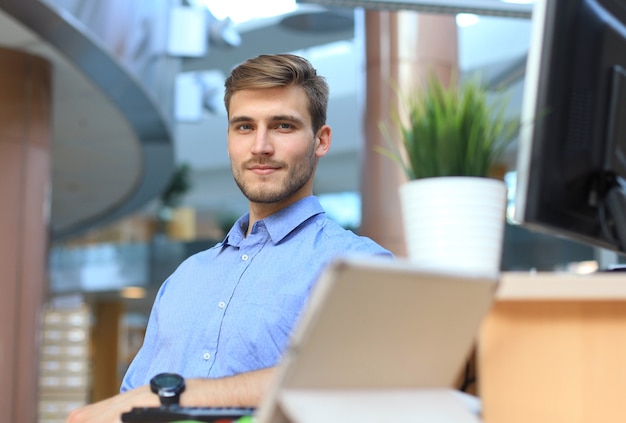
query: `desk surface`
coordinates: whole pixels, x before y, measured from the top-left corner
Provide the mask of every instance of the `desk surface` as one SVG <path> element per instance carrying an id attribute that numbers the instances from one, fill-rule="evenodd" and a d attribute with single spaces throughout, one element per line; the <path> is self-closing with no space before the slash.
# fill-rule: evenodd
<path id="1" fill-rule="evenodd" d="M 626 272 L 615 272 L 599 273 L 591 275 L 578 275 L 569 273 L 541 272 L 504 272 L 501 277 L 501 281 L 498 287 L 496 298 L 501 301 L 530 300 L 577 300 L 581 299 L 594 300 L 626 300 Z"/>

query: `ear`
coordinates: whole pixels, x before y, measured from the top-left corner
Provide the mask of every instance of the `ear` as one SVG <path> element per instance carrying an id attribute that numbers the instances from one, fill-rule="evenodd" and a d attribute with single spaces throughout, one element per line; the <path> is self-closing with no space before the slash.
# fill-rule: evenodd
<path id="1" fill-rule="evenodd" d="M 315 138 L 316 147 L 315 148 L 316 155 L 318 158 L 324 156 L 329 150 L 331 145 L 332 133 L 330 126 L 324 124 L 318 131 Z"/>

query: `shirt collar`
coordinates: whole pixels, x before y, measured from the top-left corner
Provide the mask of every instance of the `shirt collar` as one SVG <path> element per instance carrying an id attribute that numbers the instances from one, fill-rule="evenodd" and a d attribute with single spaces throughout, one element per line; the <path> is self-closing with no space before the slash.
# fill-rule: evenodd
<path id="1" fill-rule="evenodd" d="M 296 228 L 308 219 L 316 215 L 324 212 L 319 200 L 314 196 L 308 196 L 282 209 L 258 222 L 263 222 L 271 238 L 273 243 L 278 243 Z M 249 213 L 246 213 L 237 220 L 227 235 L 224 240 L 224 244 L 237 245 L 245 238 L 245 232 L 249 222 Z"/>

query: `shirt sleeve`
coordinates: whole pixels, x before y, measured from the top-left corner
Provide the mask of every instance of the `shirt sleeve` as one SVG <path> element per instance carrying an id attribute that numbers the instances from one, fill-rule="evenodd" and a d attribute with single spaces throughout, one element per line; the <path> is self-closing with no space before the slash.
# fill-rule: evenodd
<path id="1" fill-rule="evenodd" d="M 148 383 L 148 370 L 156 349 L 158 334 L 158 305 L 167 281 L 161 287 L 158 292 L 155 299 L 148 322 L 142 346 L 132 361 L 124 377 L 120 388 L 120 392 L 124 392 L 138 387 Z"/>

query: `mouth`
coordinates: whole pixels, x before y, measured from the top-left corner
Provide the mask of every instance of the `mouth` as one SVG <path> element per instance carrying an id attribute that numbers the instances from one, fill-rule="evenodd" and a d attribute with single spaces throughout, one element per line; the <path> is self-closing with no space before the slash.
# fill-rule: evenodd
<path id="1" fill-rule="evenodd" d="M 258 175 L 268 175 L 273 173 L 279 170 L 280 168 L 279 166 L 267 165 L 250 165 L 252 166 L 248 166 L 248 170 Z"/>

